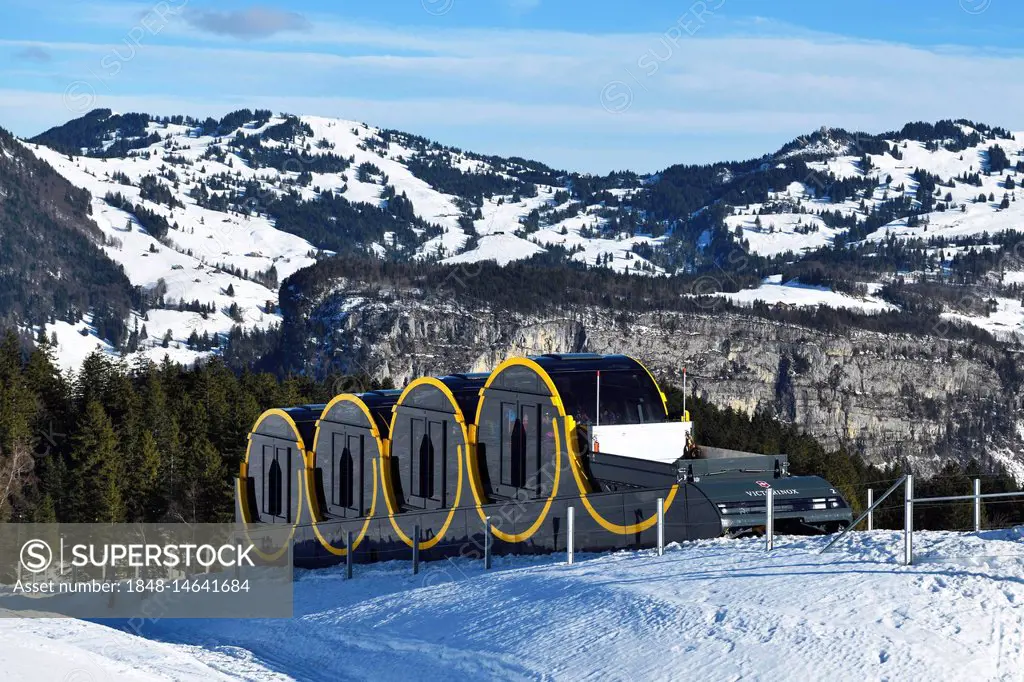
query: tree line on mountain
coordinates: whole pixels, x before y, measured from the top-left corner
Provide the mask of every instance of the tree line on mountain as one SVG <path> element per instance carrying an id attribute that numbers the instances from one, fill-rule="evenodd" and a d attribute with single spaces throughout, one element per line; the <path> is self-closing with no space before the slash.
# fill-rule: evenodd
<path id="1" fill-rule="evenodd" d="M 797 279 L 808 284 L 828 286 L 836 290 L 851 292 L 857 282 L 876 281 L 897 276 L 901 273 L 921 272 L 923 282 L 952 285 L 948 299 L 958 286 L 982 285 L 993 295 L 1016 296 L 1016 291 L 999 283 L 999 277 L 1003 269 L 1018 270 L 1024 267 L 1024 232 L 1009 231 L 996 234 L 982 234 L 955 238 L 935 237 L 927 239 L 898 239 L 893 235 L 874 243 L 850 244 L 843 248 L 823 248 L 807 254 L 798 261 L 780 264 L 779 268 L 786 280 Z M 973 296 L 968 292 L 961 292 L 962 297 Z"/>
<path id="2" fill-rule="evenodd" d="M 159 143 L 162 139 L 157 131 L 146 133 L 151 123 L 162 125 L 171 124 L 193 126 L 204 135 L 226 135 L 247 124 L 261 126 L 268 122 L 273 115 L 271 111 L 262 109 L 242 109 L 228 113 L 219 120 L 208 118 L 202 122 L 190 116 L 153 117 L 144 113 L 115 114 L 109 109 L 100 108 L 89 111 L 82 116 L 50 129 L 30 139 L 34 143 L 41 144 L 70 155 L 82 154 L 102 158 L 116 158 L 128 156 L 130 152 Z"/>
<path id="3" fill-rule="evenodd" d="M 368 253 L 374 244 L 380 245 L 398 257 L 407 256 L 425 241 L 442 233 L 441 228 L 414 216 L 410 201 L 402 195 L 390 194 L 391 199 L 382 207 L 353 203 L 333 192 L 325 191 L 314 201 L 304 201 L 297 192 L 292 191 L 279 197 L 270 198 L 265 212 L 273 217 L 277 228 L 301 237 L 320 248 L 340 253 Z"/>
<path id="4" fill-rule="evenodd" d="M 136 292 L 121 267 L 110 260 L 101 250 L 102 233 L 92 220 L 89 192 L 73 186 L 19 143 L 7 132 L 0 129 L 0 184 L 4 195 L 0 199 L 0 323 L 38 325 L 59 320 L 77 323 L 85 313 L 95 310 L 103 320 L 110 318 L 124 319 L 136 302 Z"/>
<path id="5" fill-rule="evenodd" d="M 235 373 L 216 360 L 189 368 L 140 360 L 127 367 L 95 352 L 71 378 L 54 368 L 51 349 L 44 343 L 28 351 L 12 332 L 0 340 L 0 482 L 0 522 L 219 522 L 233 518 L 233 479 L 244 457 L 248 431 L 265 408 L 324 403 L 337 392 L 358 392 L 382 387 L 366 377 L 334 376 L 321 384 L 302 377 L 276 378 L 269 374 Z M 752 416 L 712 405 L 691 393 L 686 399 L 698 444 L 789 456 L 793 473 L 821 475 L 835 485 L 859 512 L 867 485 L 896 477 L 907 468 L 900 462 L 882 470 L 867 464 L 845 450 L 830 451 L 792 425 L 782 423 L 759 411 Z M 969 492 L 970 479 L 980 471 L 977 462 L 963 467 L 950 462 L 937 477 L 914 482 L 918 494 Z M 918 519 L 921 528 L 962 528 L 964 510 L 951 506 L 921 509 Z M 1024 520 L 1024 504 L 1002 505 L 991 521 L 1014 523 Z M 996 475 L 986 477 L 986 491 L 1018 489 L 996 466 Z M 665 385 L 673 415 L 681 412 L 682 395 L 677 386 Z M 897 524 L 900 517 L 885 510 L 876 515 L 876 525 Z"/>
<path id="6" fill-rule="evenodd" d="M 440 192 L 467 198 L 475 205 L 480 206 L 484 199 L 497 195 L 510 195 L 520 187 L 521 183 L 516 179 L 504 177 L 492 172 L 466 172 L 452 165 L 448 154 L 441 153 L 428 155 L 419 154 L 410 156 L 405 159 L 405 165 L 416 177 L 426 182 Z"/>
<path id="7" fill-rule="evenodd" d="M 384 129 L 379 132 L 381 150 L 386 150 L 390 144 L 395 144 L 415 152 L 404 159 L 405 163 L 412 160 L 417 169 L 421 168 L 421 163 L 441 162 L 445 156 L 450 160 L 453 155 L 462 156 L 469 160 L 481 162 L 493 168 L 484 175 L 509 176 L 516 179 L 522 184 L 560 185 L 566 176 L 567 172 L 555 170 L 540 162 L 515 156 L 507 157 L 480 154 L 464 150 L 458 147 L 446 146 L 422 136 L 391 129 Z M 455 181 L 460 182 L 468 180 L 457 175 L 449 175 L 443 182 Z M 495 182 L 494 178 L 487 178 L 484 182 Z M 447 172 L 438 167 L 438 172 Z M 416 156 L 421 157 L 418 161 L 414 160 Z M 369 148 L 378 149 L 375 145 Z"/>
<path id="8" fill-rule="evenodd" d="M 294 116 L 288 116 L 284 122 L 269 127 L 260 133 L 246 134 L 239 130 L 228 146 L 251 168 L 256 169 L 270 167 L 282 172 L 297 173 L 308 180 L 299 184 L 308 185 L 312 178 L 311 173 L 341 173 L 349 169 L 354 161 L 354 156 L 344 157 L 325 150 L 319 144 L 315 154 L 307 141 L 304 146 L 299 146 L 301 136 L 311 137 L 314 133 L 310 126 Z M 265 144 L 266 140 L 276 141 L 281 144 Z"/>
<path id="9" fill-rule="evenodd" d="M 69 155 L 84 155 L 106 158 L 114 158 L 126 156 L 133 150 L 147 147 L 160 141 L 158 133 L 147 133 L 150 117 L 141 113 L 113 114 L 110 109 L 95 109 L 76 119 L 50 129 L 30 139 L 34 143 L 41 144 Z"/>
<path id="10" fill-rule="evenodd" d="M 890 131 L 873 137 L 883 139 L 907 139 L 922 142 L 937 140 L 945 141 L 943 147 L 952 152 L 959 152 L 979 144 L 987 139 L 1013 139 L 1012 133 L 1001 127 L 991 126 L 966 119 L 946 120 L 934 122 L 914 122 L 905 124 L 899 131 Z M 974 129 L 970 132 L 966 132 L 963 126 Z"/>
<path id="11" fill-rule="evenodd" d="M 147 208 L 141 204 L 134 204 L 125 196 L 119 192 L 113 193 L 108 192 L 104 199 L 108 204 L 123 211 L 133 214 L 140 225 L 150 236 L 159 241 L 164 241 L 172 227 L 170 221 L 163 215 Z M 130 231 L 133 227 L 130 218 L 126 224 L 126 229 Z M 177 229 L 176 222 L 173 229 Z"/>

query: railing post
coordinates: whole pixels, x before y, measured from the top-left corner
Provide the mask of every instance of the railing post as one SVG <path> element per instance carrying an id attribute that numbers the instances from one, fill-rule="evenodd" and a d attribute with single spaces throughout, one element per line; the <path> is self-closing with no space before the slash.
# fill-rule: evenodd
<path id="1" fill-rule="evenodd" d="M 484 566 L 485 570 L 491 570 L 491 550 L 492 542 L 491 525 L 490 523 L 491 517 L 487 516 L 485 519 L 484 538 Z"/>
<path id="2" fill-rule="evenodd" d="M 868 487 L 867 494 L 867 503 L 868 507 L 867 524 L 867 530 L 871 532 L 874 528 L 873 519 L 873 511 L 872 507 L 874 503 L 873 489 Z"/>
<path id="3" fill-rule="evenodd" d="M 664 498 L 657 498 L 657 552 L 658 556 L 662 556 L 664 553 L 665 535 L 664 530 Z"/>
<path id="4" fill-rule="evenodd" d="M 973 507 L 974 529 L 975 532 L 980 532 L 981 522 L 981 504 L 980 479 L 977 478 L 973 480 L 974 486 L 974 498 L 973 502 L 974 508 Z"/>
<path id="5" fill-rule="evenodd" d="M 419 571 L 419 560 L 420 538 L 421 529 L 419 524 L 417 523 L 414 528 L 413 549 L 413 574 L 416 575 Z"/>
<path id="6" fill-rule="evenodd" d="M 574 564 L 574 507 L 570 505 L 567 509 L 567 533 L 566 537 L 567 547 L 567 564 Z"/>
<path id="7" fill-rule="evenodd" d="M 765 495 L 766 503 L 766 551 L 772 551 L 773 547 L 774 529 L 774 492 L 773 488 L 768 488 Z"/>
<path id="8" fill-rule="evenodd" d="M 912 565 L 913 561 L 912 539 L 913 529 L 913 476 L 908 474 L 906 478 L 905 487 L 905 523 L 904 536 L 905 554 L 904 561 L 905 565 Z"/>
<path id="9" fill-rule="evenodd" d="M 353 546 L 353 534 L 350 529 L 346 534 L 346 579 L 352 579 L 353 575 L 353 555 L 354 551 Z"/>

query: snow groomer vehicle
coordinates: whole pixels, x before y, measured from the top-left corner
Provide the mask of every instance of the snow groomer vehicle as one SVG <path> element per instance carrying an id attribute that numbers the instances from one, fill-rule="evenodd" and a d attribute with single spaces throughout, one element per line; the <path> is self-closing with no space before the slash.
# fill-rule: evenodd
<path id="1" fill-rule="evenodd" d="M 743 535 L 764 530 L 766 490 L 773 489 L 777 531 L 799 533 L 832 532 L 852 522 L 851 508 L 835 488 L 819 476 L 791 476 L 787 457 L 699 447 L 693 443 L 693 425 L 687 413 L 670 420 L 666 397 L 649 371 L 637 361 L 624 355 L 555 354 L 506 360 L 491 372 L 419 378 L 401 390 L 339 395 L 328 404 L 269 410 L 254 424 L 236 484 L 236 516 L 246 524 L 289 524 L 295 564 L 307 568 L 343 562 L 350 550 L 356 562 L 411 558 L 415 544 L 422 560 L 482 554 L 487 529 L 493 554 L 549 553 L 566 550 L 568 508 L 573 508 L 575 550 L 592 552 L 656 546 L 658 499 L 663 503 L 665 542 Z"/>

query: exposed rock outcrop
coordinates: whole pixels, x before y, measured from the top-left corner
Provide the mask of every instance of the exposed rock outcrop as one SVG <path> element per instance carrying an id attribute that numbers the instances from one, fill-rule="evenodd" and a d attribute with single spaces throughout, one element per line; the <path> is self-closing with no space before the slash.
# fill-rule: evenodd
<path id="1" fill-rule="evenodd" d="M 543 315 L 525 315 L 428 297 L 418 290 L 364 290 L 359 283 L 340 282 L 320 301 L 309 301 L 285 325 L 294 359 L 312 371 L 332 369 L 392 378 L 398 386 L 418 376 L 463 371 L 487 371 L 508 356 L 560 352 L 624 353 L 640 359 L 662 380 L 680 384 L 686 366 L 692 390 L 716 404 L 746 411 L 766 410 L 782 420 L 797 424 L 832 448 L 845 447 L 878 464 L 910 459 L 916 467 L 929 472 L 949 458 L 991 461 L 994 452 L 1024 454 L 1017 423 L 1023 396 L 1006 370 L 1011 351 L 938 336 L 893 335 L 856 330 L 833 333 L 736 313 L 676 313 L 615 314 L 604 310 L 556 310 Z"/>

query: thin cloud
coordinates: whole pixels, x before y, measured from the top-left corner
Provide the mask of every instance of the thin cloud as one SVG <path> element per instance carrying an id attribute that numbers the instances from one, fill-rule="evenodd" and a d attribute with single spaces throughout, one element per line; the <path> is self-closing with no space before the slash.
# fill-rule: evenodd
<path id="1" fill-rule="evenodd" d="M 53 61 L 53 57 L 49 52 L 37 46 L 29 46 L 15 53 L 14 58 L 19 61 L 41 64 L 47 64 Z"/>
<path id="2" fill-rule="evenodd" d="M 68 76 L 91 84 L 103 105 L 115 109 L 203 115 L 206 110 L 245 106 L 342 117 L 431 136 L 462 147 L 513 153 L 525 138 L 534 141 L 531 154 L 557 167 L 597 171 L 626 167 L 650 171 L 676 162 L 757 156 L 822 125 L 877 131 L 902 127 L 907 121 L 965 117 L 1019 130 L 1024 122 L 1024 84 L 1016 77 L 1024 68 L 1024 52 L 942 45 L 930 47 L 852 39 L 774 26 L 764 36 L 744 29 L 737 34 L 601 33 L 441 28 L 429 30 L 337 22 L 312 14 L 313 25 L 306 34 L 286 34 L 267 47 L 195 39 L 201 32 L 178 25 L 167 30 L 186 44 L 146 44 L 146 59 L 126 64 L 115 73 L 103 69 L 103 56 L 125 45 L 0 40 L 0 47 L 14 51 L 37 46 L 70 65 Z M 15 105 L 0 92 L 0 124 L 35 134 L 41 107 Z M 164 93 L 184 97 L 172 107 L 142 96 L 156 80 Z M 67 116 L 60 102 L 61 86 L 53 117 Z M 339 89 L 352 95 L 349 100 L 334 97 Z"/>
<path id="3" fill-rule="evenodd" d="M 313 27 L 310 21 L 296 12 L 286 12 L 270 8 L 255 6 L 244 10 L 231 12 L 203 11 L 185 13 L 185 21 L 194 28 L 219 35 L 224 35 L 246 40 L 265 38 L 284 32 L 307 32 Z"/>

